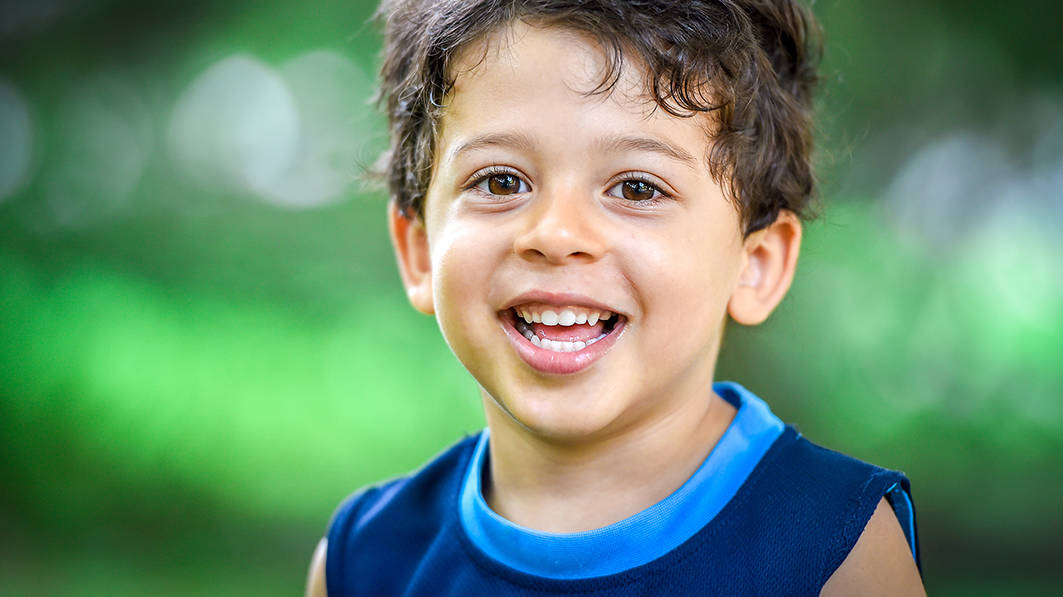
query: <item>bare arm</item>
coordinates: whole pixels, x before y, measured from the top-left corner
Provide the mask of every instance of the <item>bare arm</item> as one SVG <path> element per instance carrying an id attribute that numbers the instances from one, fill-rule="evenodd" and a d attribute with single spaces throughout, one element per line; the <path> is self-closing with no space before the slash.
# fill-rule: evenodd
<path id="1" fill-rule="evenodd" d="M 891 507 L 886 500 L 882 499 L 853 549 L 824 586 L 820 597 L 832 597 L 858 595 L 870 597 L 883 596 L 916 596 L 925 597 L 926 593 L 908 543 Z"/>
<path id="2" fill-rule="evenodd" d="M 325 579 L 325 568 L 327 549 L 327 539 L 323 538 L 319 541 L 313 555 L 308 576 L 305 597 L 327 597 L 327 593 Z"/>

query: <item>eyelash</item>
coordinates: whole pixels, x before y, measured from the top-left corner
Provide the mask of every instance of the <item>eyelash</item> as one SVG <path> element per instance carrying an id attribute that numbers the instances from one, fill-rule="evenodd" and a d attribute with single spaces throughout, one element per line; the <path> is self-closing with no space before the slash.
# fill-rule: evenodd
<path id="1" fill-rule="evenodd" d="M 670 194 L 661 189 L 660 184 L 655 182 L 651 177 L 642 173 L 634 172 L 625 174 L 624 177 L 618 180 L 607 189 L 607 194 L 614 197 L 627 201 L 635 205 L 656 205 L 664 200 L 673 198 Z M 625 199 L 623 196 L 612 195 L 609 191 L 628 182 L 637 182 L 645 184 L 651 188 L 655 194 L 649 199 L 638 201 Z"/>
<path id="2" fill-rule="evenodd" d="M 477 191 L 484 195 L 491 197 L 504 197 L 507 195 L 497 195 L 483 189 L 478 188 L 483 184 L 488 181 L 494 176 L 505 175 L 515 176 L 521 183 L 530 187 L 521 174 L 512 169 L 500 166 L 493 166 L 477 173 L 469 184 L 467 184 L 464 190 L 469 191 Z"/>
<path id="3" fill-rule="evenodd" d="M 665 199 L 671 199 L 671 195 L 661 189 L 659 184 L 650 177 L 642 173 L 634 172 L 625 175 L 608 187 L 606 193 L 610 196 L 621 199 L 626 198 L 608 193 L 613 189 L 628 182 L 637 182 L 645 184 L 652 188 L 656 194 L 650 199 L 640 201 L 626 200 L 638 205 L 655 205 Z M 478 173 L 465 187 L 466 191 L 475 190 L 490 197 L 503 197 L 507 195 L 497 195 L 479 187 L 495 176 L 504 175 L 514 176 L 524 185 L 530 186 L 519 173 L 510 168 L 499 166 L 492 166 Z"/>

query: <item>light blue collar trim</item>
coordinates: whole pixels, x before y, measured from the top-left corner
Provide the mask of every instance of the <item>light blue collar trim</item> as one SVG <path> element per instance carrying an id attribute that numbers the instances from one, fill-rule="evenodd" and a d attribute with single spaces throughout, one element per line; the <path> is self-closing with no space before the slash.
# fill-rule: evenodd
<path id="1" fill-rule="evenodd" d="M 713 385 L 713 390 L 738 408 L 735 418 L 703 463 L 687 482 L 664 500 L 628 518 L 603 528 L 573 534 L 560 534 L 541 532 L 514 524 L 492 511 L 484 500 L 481 487 L 482 472 L 486 461 L 489 432 L 485 428 L 478 442 L 463 483 L 460 499 L 460 520 L 467 535 L 476 546 L 490 557 L 512 568 L 529 574 L 556 579 L 577 579 L 615 574 L 657 559 L 686 541 L 711 521 L 733 497 L 785 427 L 764 402 L 737 383 L 720 382 Z"/>

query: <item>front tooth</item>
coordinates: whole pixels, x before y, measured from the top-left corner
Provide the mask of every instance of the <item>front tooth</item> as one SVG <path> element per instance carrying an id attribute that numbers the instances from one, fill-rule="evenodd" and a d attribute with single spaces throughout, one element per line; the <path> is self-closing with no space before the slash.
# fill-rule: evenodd
<path id="1" fill-rule="evenodd" d="M 571 352 L 575 350 L 574 345 L 574 343 L 570 341 L 566 341 L 562 343 L 562 351 L 565 352 Z"/>
<path id="2" fill-rule="evenodd" d="M 564 309 L 566 310 L 562 310 L 558 317 L 558 321 L 559 325 L 564 326 L 570 326 L 576 323 L 576 316 L 575 312 L 569 309 Z"/>
<path id="3" fill-rule="evenodd" d="M 542 319 L 541 323 L 548 326 L 553 326 L 558 324 L 558 316 L 554 311 L 547 310 L 542 313 L 541 318 Z"/>
<path id="4" fill-rule="evenodd" d="M 552 351 L 559 352 L 561 347 L 559 342 L 551 340 L 545 339 L 542 342 L 542 347 Z"/>
<path id="5" fill-rule="evenodd" d="M 593 326 L 594 325 L 598 322 L 599 318 L 599 313 L 595 312 L 592 312 L 588 317 L 587 322 L 588 324 Z"/>
<path id="6" fill-rule="evenodd" d="M 588 315 L 584 312 L 580 312 L 576 317 L 575 324 L 586 324 L 588 320 Z"/>

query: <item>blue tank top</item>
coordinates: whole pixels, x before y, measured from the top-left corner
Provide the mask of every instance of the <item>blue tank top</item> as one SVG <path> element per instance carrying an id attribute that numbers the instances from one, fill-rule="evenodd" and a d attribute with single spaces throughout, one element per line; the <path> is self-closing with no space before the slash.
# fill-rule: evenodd
<path id="1" fill-rule="evenodd" d="M 629 518 L 601 529 L 575 534 L 542 533 L 513 524 L 492 512 L 483 499 L 479 484 L 487 459 L 488 432 L 465 438 L 412 475 L 362 490 L 349 498 L 336 511 L 328 531 L 326 582 L 330 597 L 350 595 L 540 595 L 545 594 L 647 595 L 760 594 L 815 595 L 848 555 L 882 496 L 893 506 L 918 564 L 917 535 L 906 477 L 818 447 L 781 423 L 761 400 L 737 384 L 719 382 L 713 389 L 738 409 L 732 423 L 695 474 L 668 498 Z"/>

